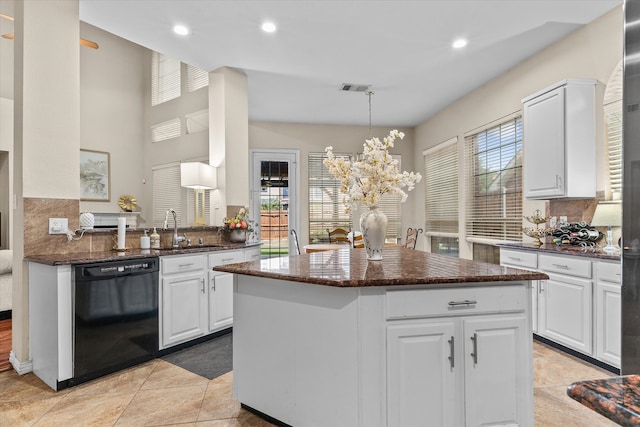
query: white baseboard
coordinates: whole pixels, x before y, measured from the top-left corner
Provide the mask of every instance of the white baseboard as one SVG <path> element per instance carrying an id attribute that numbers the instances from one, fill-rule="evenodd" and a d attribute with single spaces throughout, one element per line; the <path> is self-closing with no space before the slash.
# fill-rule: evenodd
<path id="1" fill-rule="evenodd" d="M 10 351 L 9 360 L 14 369 L 19 375 L 23 375 L 29 373 L 33 371 L 33 366 L 32 361 L 20 362 L 16 357 L 13 351 Z"/>

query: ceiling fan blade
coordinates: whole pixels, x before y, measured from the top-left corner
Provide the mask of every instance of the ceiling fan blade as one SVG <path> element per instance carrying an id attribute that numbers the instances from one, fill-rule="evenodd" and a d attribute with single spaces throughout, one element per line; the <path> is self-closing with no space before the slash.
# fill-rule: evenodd
<path id="1" fill-rule="evenodd" d="M 14 21 L 14 18 L 10 16 L 0 13 L 0 17 L 6 19 L 10 21 Z"/>
<path id="2" fill-rule="evenodd" d="M 92 41 L 81 38 L 80 39 L 79 41 L 81 45 L 95 49 L 98 49 L 99 47 L 100 46 L 96 43 Z"/>
<path id="3" fill-rule="evenodd" d="M 92 41 L 81 38 L 80 39 L 80 44 L 94 49 L 98 49 L 99 45 L 96 43 Z M 8 34 L 3 34 L 2 37 L 6 39 L 14 39 L 15 35 L 12 33 L 6 33 Z"/>

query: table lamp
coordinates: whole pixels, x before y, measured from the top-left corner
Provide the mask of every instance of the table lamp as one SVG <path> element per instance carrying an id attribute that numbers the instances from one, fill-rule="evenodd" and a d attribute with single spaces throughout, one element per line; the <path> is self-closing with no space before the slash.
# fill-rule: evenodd
<path id="1" fill-rule="evenodd" d="M 195 197 L 194 202 L 194 226 L 205 226 L 205 199 L 204 190 L 216 189 L 217 185 L 217 179 L 216 168 L 207 164 L 199 162 L 188 162 L 180 164 L 181 176 L 181 186 L 193 189 Z"/>
<path id="2" fill-rule="evenodd" d="M 610 255 L 618 252 L 619 248 L 612 243 L 612 226 L 622 226 L 622 217 L 621 213 L 622 209 L 620 201 L 600 201 L 597 206 L 593 218 L 590 225 L 596 227 L 600 226 L 604 227 L 604 226 L 608 227 L 606 240 L 607 244 L 603 249 L 604 252 Z"/>

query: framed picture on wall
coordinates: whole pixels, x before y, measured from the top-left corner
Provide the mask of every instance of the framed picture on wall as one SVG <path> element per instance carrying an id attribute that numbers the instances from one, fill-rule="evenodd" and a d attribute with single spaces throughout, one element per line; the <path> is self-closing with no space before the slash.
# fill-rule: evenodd
<path id="1" fill-rule="evenodd" d="M 80 149 L 80 200 L 87 201 L 110 201 L 110 153 L 104 152 Z"/>

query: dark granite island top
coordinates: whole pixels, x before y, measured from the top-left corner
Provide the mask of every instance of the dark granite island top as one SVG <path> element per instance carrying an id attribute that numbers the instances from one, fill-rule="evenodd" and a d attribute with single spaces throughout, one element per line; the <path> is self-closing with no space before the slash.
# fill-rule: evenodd
<path id="1" fill-rule="evenodd" d="M 522 270 L 408 249 L 391 247 L 385 248 L 383 253 L 384 259 L 380 261 L 367 261 L 365 249 L 344 249 L 261 260 L 215 267 L 213 270 L 259 277 L 338 287 L 386 286 L 427 284 L 436 287 L 448 287 L 454 283 L 456 287 L 471 286 L 475 283 L 492 282 L 524 281 L 548 279 L 547 274 Z"/>
<path id="2" fill-rule="evenodd" d="M 575 400 L 622 426 L 636 426 L 640 425 L 640 375 L 631 375 L 604 379 L 578 382 L 571 384 L 567 390 L 567 394 Z"/>

